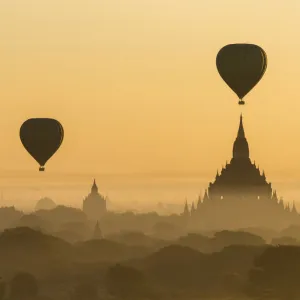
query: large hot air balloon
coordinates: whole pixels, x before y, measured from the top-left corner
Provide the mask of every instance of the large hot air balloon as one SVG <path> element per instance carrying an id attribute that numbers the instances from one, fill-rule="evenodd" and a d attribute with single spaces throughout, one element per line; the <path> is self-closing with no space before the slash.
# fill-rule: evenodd
<path id="1" fill-rule="evenodd" d="M 267 56 L 264 50 L 259 46 L 252 44 L 230 44 L 223 47 L 218 53 L 216 60 L 217 69 L 221 77 L 236 94 L 239 98 L 239 104 L 245 104 L 243 99 L 254 87 L 262 78 L 267 68 Z"/>
<path id="2" fill-rule="evenodd" d="M 62 143 L 64 136 L 64 131 L 62 126 L 57 120 L 48 118 L 33 118 L 29 119 L 23 123 L 20 129 L 20 138 L 22 143 L 24 147 L 34 159 L 38 162 L 40 166 L 39 171 L 43 171 L 46 169 L 44 167 L 46 163 L 54 154 L 58 150 Z"/>

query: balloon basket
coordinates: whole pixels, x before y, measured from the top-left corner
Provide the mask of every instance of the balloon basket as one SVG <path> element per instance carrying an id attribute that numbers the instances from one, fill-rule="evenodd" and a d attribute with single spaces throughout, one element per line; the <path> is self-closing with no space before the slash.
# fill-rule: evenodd
<path id="1" fill-rule="evenodd" d="M 237 103 L 240 105 L 245 105 L 245 102 L 242 100 L 241 100 Z"/>
<path id="2" fill-rule="evenodd" d="M 44 167 L 40 167 L 39 170 L 40 172 L 45 171 L 45 168 Z"/>

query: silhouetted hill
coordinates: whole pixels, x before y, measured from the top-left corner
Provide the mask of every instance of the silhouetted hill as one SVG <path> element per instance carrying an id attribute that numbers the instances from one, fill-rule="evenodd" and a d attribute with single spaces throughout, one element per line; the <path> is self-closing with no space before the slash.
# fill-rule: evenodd
<path id="1" fill-rule="evenodd" d="M 216 232 L 214 238 L 213 237 L 214 245 L 214 249 L 217 250 L 232 245 L 242 245 L 257 246 L 261 246 L 266 244 L 266 243 L 262 237 L 261 239 L 261 237 L 248 232 L 240 231 L 233 231 L 223 230 L 225 231 Z"/>
<path id="2" fill-rule="evenodd" d="M 145 256 L 149 254 L 150 250 L 144 247 L 134 246 L 129 246 L 109 240 L 103 239 L 101 240 L 90 240 L 85 242 L 81 242 L 74 245 L 76 256 L 76 261 L 81 262 L 113 262 L 131 259 L 134 258 L 139 258 Z"/>
<path id="3" fill-rule="evenodd" d="M 90 224 L 86 221 L 76 221 L 71 222 L 66 220 L 64 223 L 62 223 L 59 230 L 66 231 L 68 231 L 72 233 L 72 235 L 74 234 L 78 235 L 79 239 L 79 241 L 87 240 L 91 238 L 92 236 L 92 232 L 93 232 L 89 225 Z"/>
<path id="4" fill-rule="evenodd" d="M 190 288 L 196 286 L 199 280 L 200 270 L 207 268 L 207 255 L 199 252 L 191 248 L 177 245 L 170 245 L 152 254 L 144 260 L 144 270 L 150 280 L 154 285 L 161 286 L 167 289 L 178 290 L 185 288 Z"/>
<path id="5" fill-rule="evenodd" d="M 286 228 L 280 232 L 280 236 L 288 236 L 294 238 L 298 240 L 300 240 L 300 226 L 296 225 L 291 225 L 293 226 L 290 226 Z"/>
<path id="6" fill-rule="evenodd" d="M 160 221 L 154 224 L 152 228 L 152 232 L 154 237 L 161 239 L 170 240 L 178 238 L 180 235 L 184 234 L 184 231 L 180 222 L 176 222 L 176 216 L 172 216 L 175 220 L 175 222 Z M 168 219 L 172 220 L 170 215 Z"/>
<path id="7" fill-rule="evenodd" d="M 117 264 L 124 266 L 129 271 L 134 269 L 143 279 L 145 292 L 155 298 L 166 299 L 222 299 L 229 296 L 233 299 L 244 299 L 245 288 L 249 286 L 249 272 L 254 274 L 250 282 L 253 289 L 258 289 L 261 277 L 265 286 L 274 288 L 274 283 L 270 282 L 268 278 L 275 278 L 282 291 L 286 290 L 281 282 L 295 289 L 297 285 L 300 254 L 300 247 L 273 247 L 269 245 L 259 245 L 262 241 L 255 236 L 246 240 L 255 245 L 238 245 L 224 246 L 230 241 L 235 241 L 230 232 L 221 233 L 223 243 L 220 251 L 214 251 L 210 253 L 202 253 L 194 248 L 204 243 L 214 244 L 215 238 L 204 237 L 199 234 L 190 234 L 177 240 L 174 245 L 169 245 L 153 252 L 154 246 L 144 247 L 136 246 L 105 239 L 92 240 L 70 244 L 60 239 L 26 227 L 5 230 L 0 236 L 0 275 L 8 282 L 14 274 L 21 272 L 30 273 L 37 277 L 39 287 L 42 295 L 49 295 L 54 299 L 65 299 L 70 291 L 75 291 L 78 284 L 87 284 L 98 287 L 102 298 L 109 299 L 105 291 L 107 274 Z M 128 239 L 134 243 L 144 241 L 144 235 L 135 234 Z M 127 282 L 120 277 L 117 286 L 113 287 L 114 291 L 119 293 L 119 288 L 124 288 L 122 282 Z M 241 235 L 249 238 L 249 234 L 241 233 L 233 233 L 234 238 Z M 289 277 L 286 282 L 282 273 L 281 269 Z M 253 269 L 258 269 L 258 273 L 253 273 Z M 192 246 L 179 245 L 178 242 Z"/>
<path id="8" fill-rule="evenodd" d="M 197 261 L 202 262 L 207 256 L 207 255 L 200 252 L 189 247 L 182 246 L 178 245 L 171 245 L 164 248 L 163 248 L 152 254 L 147 258 L 146 257 L 146 262 L 151 266 L 160 264 L 169 265 L 176 264 L 180 265 L 182 264 L 186 265 L 190 263 L 191 261 L 193 265 Z"/>
<path id="9" fill-rule="evenodd" d="M 251 233 L 257 236 L 259 236 L 263 238 L 266 242 L 270 242 L 272 239 L 273 238 L 278 236 L 279 234 L 279 232 L 273 229 L 268 228 L 254 227 L 249 227 L 247 228 L 241 228 L 240 231 Z"/>
<path id="10" fill-rule="evenodd" d="M 40 210 L 34 213 L 38 216 L 40 217 L 44 220 L 50 223 L 58 230 L 62 225 L 63 224 L 67 222 L 71 223 L 72 222 L 87 222 L 87 217 L 82 210 L 76 208 L 68 207 L 60 205 L 51 210 Z"/>
<path id="11" fill-rule="evenodd" d="M 17 210 L 13 207 L 1 207 L 0 210 L 0 228 L 1 230 L 14 226 L 20 219 L 23 215 L 23 212 Z"/>
<path id="12" fill-rule="evenodd" d="M 300 241 L 295 238 L 287 236 L 282 236 L 284 237 L 273 238 L 271 242 L 271 244 L 276 246 L 277 245 L 287 245 L 300 246 Z"/>
<path id="13" fill-rule="evenodd" d="M 186 246 L 198 250 L 204 253 L 210 253 L 220 251 L 224 248 L 233 245 L 239 245 L 260 246 L 265 245 L 265 241 L 261 237 L 247 232 L 237 231 L 230 231 L 224 230 L 226 231 L 215 232 L 214 236 L 210 237 L 195 233 L 190 233 L 185 236 L 183 236 L 176 240 L 171 243 Z"/>
<path id="14" fill-rule="evenodd" d="M 165 241 L 149 236 L 141 232 L 135 231 L 130 231 L 126 232 L 122 232 L 109 235 L 107 238 L 108 239 L 124 244 L 130 246 L 140 246 L 153 248 L 158 247 L 161 245 L 165 245 Z"/>
<path id="15" fill-rule="evenodd" d="M 221 251 L 212 253 L 209 257 L 211 267 L 209 268 L 212 270 L 222 270 L 225 272 L 232 273 L 234 272 L 246 275 L 246 272 L 250 269 L 254 262 L 255 258 L 262 254 L 269 246 L 268 245 L 262 246 L 233 245 L 226 247 Z"/>
<path id="16" fill-rule="evenodd" d="M 82 241 L 82 235 L 79 233 L 69 230 L 60 230 L 52 233 L 52 235 L 65 241 L 73 244 L 74 243 L 81 241 Z"/>
<path id="17" fill-rule="evenodd" d="M 48 222 L 42 218 L 34 214 L 26 214 L 22 216 L 18 222 L 16 222 L 15 227 L 28 227 L 37 230 L 45 232 L 45 233 L 53 231 L 52 230 L 52 225 Z"/>
<path id="18" fill-rule="evenodd" d="M 201 252 L 208 253 L 212 251 L 212 247 L 213 247 L 212 243 L 213 239 L 209 238 L 209 237 L 198 234 L 192 233 L 188 234 L 188 235 L 180 237 L 176 242 L 176 244 L 177 244 L 199 250 Z"/>
<path id="19" fill-rule="evenodd" d="M 26 271 L 37 275 L 37 276 L 56 271 L 60 269 L 67 269 L 72 259 L 72 249 L 71 245 L 59 239 L 52 236 L 46 235 L 41 232 L 25 227 L 18 227 L 20 228 L 9 229 L 5 230 L 0 236 L 0 262 L 2 274 L 10 274 L 17 271 Z"/>
<path id="20" fill-rule="evenodd" d="M 178 215 L 164 216 L 159 216 L 156 212 L 141 214 L 131 212 L 117 213 L 107 212 L 101 219 L 101 229 L 107 234 L 111 234 L 116 232 L 125 231 L 136 231 L 138 230 L 145 233 L 150 233 L 154 236 L 160 239 L 172 239 L 177 238 L 181 235 L 185 233 L 185 231 L 183 227 L 184 223 L 182 217 Z"/>
<path id="21" fill-rule="evenodd" d="M 135 262 L 131 265 L 139 268 L 146 274 L 152 284 L 159 287 L 160 292 L 165 293 L 171 292 L 182 293 L 191 296 L 201 295 L 204 297 L 208 295 L 223 296 L 229 287 L 235 290 L 238 295 L 243 293 L 242 287 L 246 284 L 248 273 L 257 257 L 263 253 L 267 246 L 258 247 L 256 246 L 232 246 L 224 248 L 222 251 L 210 254 L 204 254 L 194 249 L 188 247 L 177 245 L 172 245 L 155 252 L 139 262 Z"/>
<path id="22" fill-rule="evenodd" d="M 248 292 L 253 298 L 259 296 L 265 296 L 267 290 L 268 292 L 269 299 L 299 299 L 300 295 L 299 285 L 300 267 L 300 247 L 296 246 L 269 246 L 255 261 L 252 269 L 249 273 L 249 281 Z"/>

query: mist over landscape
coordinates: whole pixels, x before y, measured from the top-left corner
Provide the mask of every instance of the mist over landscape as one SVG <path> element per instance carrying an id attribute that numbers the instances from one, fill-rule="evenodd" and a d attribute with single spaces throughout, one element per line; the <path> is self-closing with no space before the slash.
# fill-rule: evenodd
<path id="1" fill-rule="evenodd" d="M 159 209 L 156 205 L 160 202 L 169 206 L 169 213 L 177 213 L 182 212 L 186 198 L 189 203 L 197 200 L 199 195 L 203 195 L 208 182 L 212 180 L 208 177 L 186 176 L 171 176 L 167 177 L 158 174 L 157 176 L 140 174 L 140 176 L 136 175 L 105 175 L 95 176 L 97 180 L 101 193 L 109 197 L 111 207 L 117 210 L 134 210 L 147 212 Z M 47 181 L 37 177 L 14 177 L 13 181 L 9 179 L 0 178 L 0 190 L 3 194 L 1 201 L 1 205 L 6 206 L 14 205 L 19 208 L 28 211 L 33 209 L 37 200 L 43 197 L 49 197 L 57 203 L 69 206 L 82 207 L 82 200 L 88 193 L 94 176 L 67 176 L 61 175 L 56 178 L 47 174 Z M 284 200 L 291 203 L 295 201 L 297 206 L 300 205 L 300 183 L 293 179 L 284 181 L 277 181 L 271 180 L 273 185 Z"/>
<path id="2" fill-rule="evenodd" d="M 85 0 L 1 0 L 0 6 L 0 300 L 300 300 L 300 144 L 299 93 L 300 63 L 299 54 L 300 0 L 241 0 Z"/>

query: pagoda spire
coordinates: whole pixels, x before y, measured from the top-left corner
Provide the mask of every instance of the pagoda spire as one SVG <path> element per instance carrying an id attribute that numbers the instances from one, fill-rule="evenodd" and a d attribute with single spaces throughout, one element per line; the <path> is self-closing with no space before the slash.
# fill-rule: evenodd
<path id="1" fill-rule="evenodd" d="M 192 215 L 196 212 L 196 208 L 195 207 L 194 202 L 192 202 L 191 211 L 191 215 Z"/>
<path id="2" fill-rule="evenodd" d="M 202 202 L 201 200 L 201 196 L 199 194 L 198 199 L 197 206 L 197 210 L 199 210 L 201 206 Z"/>
<path id="3" fill-rule="evenodd" d="M 298 214 L 295 204 L 295 201 L 293 201 L 293 203 L 292 212 Z"/>
<path id="4" fill-rule="evenodd" d="M 245 136 L 245 134 L 243 124 L 243 118 L 241 114 L 240 119 L 239 127 L 238 132 L 238 133 L 233 146 L 233 159 L 236 159 L 241 160 L 239 159 L 245 160 L 249 160 L 249 148 L 247 140 Z"/>
<path id="5" fill-rule="evenodd" d="M 203 202 L 204 202 L 208 200 L 209 200 L 207 189 L 206 188 L 205 193 L 203 198 Z"/>
<path id="6" fill-rule="evenodd" d="M 97 186 L 96 181 L 94 178 L 93 184 L 91 190 L 92 193 L 98 193 L 98 187 Z"/>
<path id="7" fill-rule="evenodd" d="M 182 213 L 186 216 L 190 214 L 189 211 L 188 203 L 187 202 L 187 198 L 185 202 L 184 213 Z"/>
<path id="8" fill-rule="evenodd" d="M 288 202 L 286 205 L 286 206 L 285 210 L 289 212 L 290 212 L 290 206 Z"/>
<path id="9" fill-rule="evenodd" d="M 284 209 L 285 207 L 284 206 L 284 202 L 282 197 L 280 197 L 279 205 Z"/>
<path id="10" fill-rule="evenodd" d="M 243 117 L 241 113 L 240 118 L 240 122 L 239 126 L 238 133 L 237 137 L 240 138 L 245 138 L 245 134 L 243 124 Z"/>
<path id="11" fill-rule="evenodd" d="M 278 202 L 278 198 L 276 190 L 275 189 L 272 196 L 272 200 L 276 201 L 277 202 Z"/>

